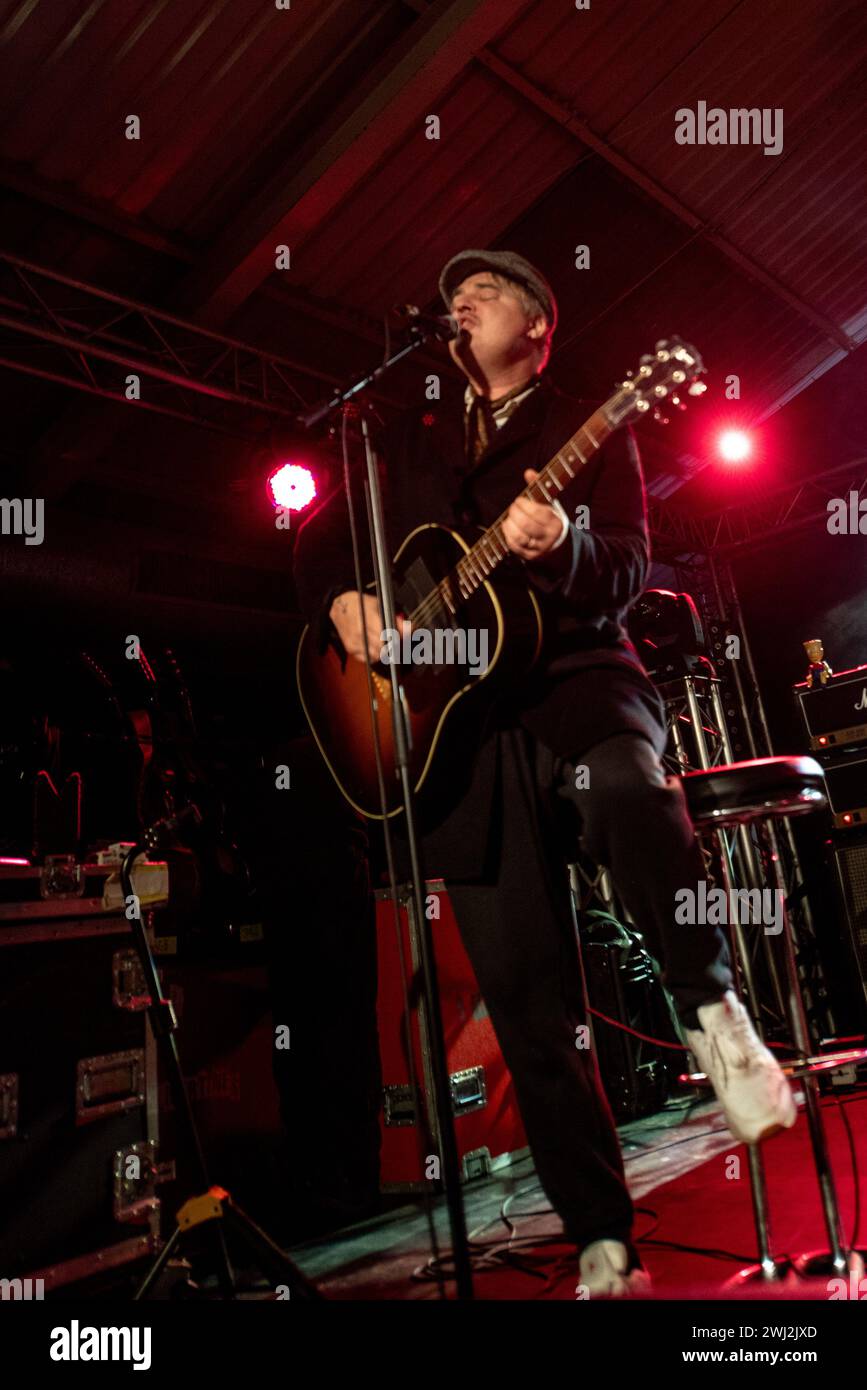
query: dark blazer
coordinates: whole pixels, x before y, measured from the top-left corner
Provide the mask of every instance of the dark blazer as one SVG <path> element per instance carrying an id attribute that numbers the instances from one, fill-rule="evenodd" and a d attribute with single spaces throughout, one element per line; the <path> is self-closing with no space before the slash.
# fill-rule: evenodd
<path id="1" fill-rule="evenodd" d="M 546 638 L 542 661 L 533 679 L 532 703 L 537 704 L 541 681 L 557 685 L 572 671 L 585 667 L 626 663 L 642 669 L 622 623 L 627 608 L 643 589 L 650 562 L 643 481 L 635 440 L 627 429 L 611 437 L 559 497 L 571 521 L 568 539 L 541 562 L 512 562 L 533 585 L 542 611 Z M 421 522 L 439 522 L 472 535 L 474 525 L 490 525 L 524 488 L 524 469 L 540 470 L 592 412 L 592 405 L 566 396 L 543 377 L 540 387 L 520 405 L 473 468 L 464 469 L 463 393 L 450 388 L 448 399 L 435 403 L 430 411 L 407 412 L 387 434 L 381 449 L 385 461 L 384 498 L 390 553 Z M 338 491 L 305 522 L 297 535 L 294 557 L 296 586 L 302 611 L 314 625 L 324 623 L 335 593 L 355 587 L 344 497 Z M 579 530 L 573 521 L 580 503 L 589 507 L 589 529 Z M 363 570 L 366 583 L 372 576 L 367 559 Z"/>

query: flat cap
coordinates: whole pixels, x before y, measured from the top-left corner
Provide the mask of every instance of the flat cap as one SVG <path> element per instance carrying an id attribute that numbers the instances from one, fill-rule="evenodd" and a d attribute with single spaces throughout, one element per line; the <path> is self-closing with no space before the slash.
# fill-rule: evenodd
<path id="1" fill-rule="evenodd" d="M 456 255 L 446 264 L 440 276 L 439 288 L 447 309 L 451 310 L 451 300 L 455 290 L 468 276 L 485 269 L 492 270 L 531 291 L 540 303 L 550 328 L 555 329 L 557 321 L 557 305 L 552 289 L 545 277 L 529 262 L 516 252 L 504 251 L 466 250 Z"/>

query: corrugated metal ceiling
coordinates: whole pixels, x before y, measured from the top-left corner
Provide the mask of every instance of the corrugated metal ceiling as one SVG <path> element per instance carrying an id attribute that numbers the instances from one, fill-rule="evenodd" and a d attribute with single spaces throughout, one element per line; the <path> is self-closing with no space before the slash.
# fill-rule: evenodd
<path id="1" fill-rule="evenodd" d="M 697 340 L 717 368 L 740 372 L 750 394 L 744 409 L 758 419 L 867 337 L 867 184 L 864 147 L 867 6 L 822 0 L 618 0 L 577 11 L 572 0 L 505 5 L 473 46 L 485 0 L 294 0 L 288 11 L 258 0 L 91 0 L 13 0 L 0 6 L 0 181 L 18 189 L 3 200 L 4 244 L 74 275 L 180 310 L 189 274 L 232 273 L 231 246 L 251 226 L 280 226 L 279 192 L 303 181 L 309 204 L 293 247 L 291 276 L 251 272 L 215 312 L 236 332 L 251 324 L 274 346 L 284 333 L 287 353 L 307 351 L 319 371 L 353 365 L 370 340 L 332 331 L 347 309 L 378 317 L 396 300 L 434 301 L 439 265 L 461 245 L 512 244 L 546 266 L 563 303 L 554 374 L 597 393 L 648 345 L 648 335 L 674 327 Z M 751 147 L 676 144 L 673 113 L 702 99 L 712 105 L 783 108 L 785 148 L 776 158 Z M 417 77 L 387 93 L 388 74 L 435 21 L 443 24 L 452 67 L 419 55 Z M 378 149 L 352 172 L 353 140 L 348 138 L 338 194 L 316 159 L 355 120 L 357 142 L 375 129 Z M 426 140 L 423 117 L 401 102 L 413 80 L 421 82 L 425 113 L 440 117 L 441 139 Z M 669 448 L 700 453 L 701 423 L 676 423 Z M 591 246 L 591 271 L 574 270 L 574 246 Z M 123 121 L 133 113 L 141 118 L 141 140 L 126 140 Z M 307 332 L 319 301 L 329 334 Z M 304 310 L 289 316 L 280 301 L 285 287 Z M 367 120 L 358 110 L 372 95 L 380 103 Z"/>

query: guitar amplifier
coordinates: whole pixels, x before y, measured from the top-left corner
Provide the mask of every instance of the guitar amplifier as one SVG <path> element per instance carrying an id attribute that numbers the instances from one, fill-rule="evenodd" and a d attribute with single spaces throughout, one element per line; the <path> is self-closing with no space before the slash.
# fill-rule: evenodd
<path id="1" fill-rule="evenodd" d="M 867 828 L 867 748 L 850 748 L 839 752 L 833 760 L 826 761 L 824 767 L 825 781 L 835 830 L 850 830 Z"/>
<path id="2" fill-rule="evenodd" d="M 848 929 L 848 945 L 851 950 L 861 991 L 867 1005 L 867 836 L 862 834 L 857 842 L 836 845 L 832 852 L 838 888 L 843 908 L 843 917 Z"/>
<path id="3" fill-rule="evenodd" d="M 831 676 L 825 685 L 815 684 L 810 688 L 805 681 L 794 685 L 793 692 L 808 736 L 810 752 L 820 752 L 853 745 L 867 744 L 867 664 Z"/>
<path id="4" fill-rule="evenodd" d="M 430 880 L 426 886 L 426 909 L 430 918 L 439 985 L 457 1146 L 464 1181 L 489 1173 L 526 1151 L 527 1142 L 511 1079 L 462 941 L 443 880 Z M 404 996 L 390 890 L 375 893 L 379 983 L 377 1007 L 382 1066 L 383 1100 L 380 1122 L 382 1140 L 380 1181 L 383 1192 L 420 1191 L 432 1183 L 428 1154 L 420 1152 L 419 1133 L 407 1062 Z M 411 1010 L 411 1031 L 415 1071 L 430 1133 L 437 1132 L 429 1082 L 429 1048 L 418 1010 Z M 418 954 L 411 916 L 410 890 L 400 889 L 400 928 L 408 973 L 418 969 Z"/>

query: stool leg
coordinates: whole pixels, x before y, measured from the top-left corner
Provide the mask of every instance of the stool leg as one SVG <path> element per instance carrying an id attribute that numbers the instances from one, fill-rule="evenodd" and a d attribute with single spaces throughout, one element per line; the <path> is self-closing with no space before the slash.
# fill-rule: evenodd
<path id="1" fill-rule="evenodd" d="M 762 1153 L 760 1144 L 747 1145 L 754 1222 L 759 1254 L 759 1264 L 762 1277 L 767 1280 L 773 1280 L 780 1276 L 781 1271 L 770 1249 L 769 1212 L 766 1180 Z"/>
<path id="2" fill-rule="evenodd" d="M 840 1220 L 839 1209 L 820 1102 L 818 1079 L 808 1074 L 803 1079 L 810 1136 L 833 1267 L 839 1275 L 846 1275 L 848 1268 L 848 1250 Z M 788 990 L 789 1013 L 794 1043 L 803 1060 L 810 1056 L 810 1041 L 808 1025 L 802 997 L 788 915 L 785 905 L 785 892 L 780 880 L 781 876 L 777 865 L 777 889 L 783 894 L 782 935 Z"/>

